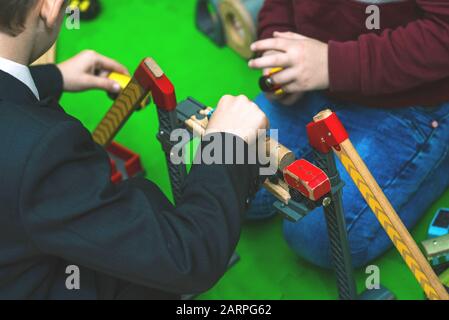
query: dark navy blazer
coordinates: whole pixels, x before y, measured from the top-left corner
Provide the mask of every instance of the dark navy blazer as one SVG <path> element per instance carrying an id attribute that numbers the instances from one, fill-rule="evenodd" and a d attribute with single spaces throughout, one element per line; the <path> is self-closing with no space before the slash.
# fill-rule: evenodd
<path id="1" fill-rule="evenodd" d="M 256 166 L 240 165 L 194 165 L 184 186 L 184 196 L 178 207 L 174 208 L 156 185 L 144 179 L 133 179 L 116 186 L 110 183 L 110 166 L 106 152 L 92 141 L 91 135 L 78 120 L 66 114 L 57 103 L 62 91 L 62 77 L 55 65 L 30 68 L 42 101 L 38 101 L 26 86 L 6 73 L 0 71 L 0 298 L 13 299 L 104 299 L 127 298 L 176 298 L 179 294 L 200 292 L 208 289 L 222 276 L 239 239 L 242 217 L 247 205 L 247 199 L 255 192 L 257 176 Z M 73 264 L 80 268 L 80 290 L 66 289 L 66 267 Z"/>

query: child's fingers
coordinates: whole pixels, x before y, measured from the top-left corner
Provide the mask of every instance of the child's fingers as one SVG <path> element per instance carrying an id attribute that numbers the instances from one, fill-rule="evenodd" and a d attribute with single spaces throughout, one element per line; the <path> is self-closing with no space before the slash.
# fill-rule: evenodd
<path id="1" fill-rule="evenodd" d="M 299 92 L 297 83 L 295 82 L 289 82 L 291 83 L 282 86 L 282 88 L 283 92 L 287 94 L 291 94 Z"/>
<path id="2" fill-rule="evenodd" d="M 284 86 L 282 85 L 288 84 L 296 80 L 297 75 L 296 74 L 294 69 L 292 68 L 288 68 L 283 70 L 272 75 L 271 77 L 273 81 L 276 85 L 279 85 Z"/>
<path id="3" fill-rule="evenodd" d="M 107 78 L 96 76 L 87 76 L 84 82 L 88 90 L 89 89 L 99 89 L 104 90 L 111 93 L 116 93 L 120 92 L 121 88 L 119 84 L 113 80 Z"/>
<path id="4" fill-rule="evenodd" d="M 96 75 L 100 77 L 107 78 L 111 73 L 112 72 L 102 69 L 104 70 L 100 70 Z"/>
<path id="5" fill-rule="evenodd" d="M 264 56 L 272 55 L 281 53 L 278 51 L 272 50 L 270 51 L 266 51 L 263 53 L 263 57 Z M 270 74 L 272 70 L 272 68 L 264 68 L 263 71 L 263 75 L 266 76 L 270 75 Z"/>
<path id="6" fill-rule="evenodd" d="M 279 68 L 284 68 L 289 66 L 290 65 L 289 61 L 289 57 L 285 54 L 284 53 L 280 53 L 278 54 L 274 54 L 265 56 L 255 59 L 250 60 L 249 63 L 249 67 L 257 69 L 272 68 L 281 67 Z"/>
<path id="7" fill-rule="evenodd" d="M 271 72 L 272 68 L 264 68 L 263 71 L 263 76 L 269 76 Z"/>
<path id="8" fill-rule="evenodd" d="M 268 51 L 271 50 L 281 51 L 285 52 L 287 49 L 290 43 L 290 39 L 280 38 L 271 38 L 269 39 L 261 40 L 253 43 L 251 46 L 251 50 L 254 52 Z"/>
<path id="9" fill-rule="evenodd" d="M 130 74 L 126 67 L 114 60 L 100 54 L 97 54 L 96 59 L 96 64 L 99 68 L 100 69 L 106 70 L 111 72 L 115 72 L 123 74 L 130 75 Z"/>

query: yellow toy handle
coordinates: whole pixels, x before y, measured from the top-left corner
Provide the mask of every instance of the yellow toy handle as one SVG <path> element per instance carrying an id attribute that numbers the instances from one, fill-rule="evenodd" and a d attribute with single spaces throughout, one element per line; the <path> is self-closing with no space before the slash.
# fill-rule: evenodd
<path id="1" fill-rule="evenodd" d="M 118 73 L 117 72 L 113 72 L 109 74 L 108 78 L 112 80 L 113 80 L 119 84 L 122 90 L 124 90 L 127 86 L 131 80 L 131 77 L 127 75 Z"/>
<path id="2" fill-rule="evenodd" d="M 115 72 L 111 72 L 108 76 L 108 78 L 114 81 L 120 85 L 121 91 L 126 90 L 124 89 L 128 86 L 132 79 L 129 75 L 122 74 Z M 148 93 L 148 94 L 143 100 L 138 110 L 142 110 L 143 109 L 151 103 L 151 92 Z M 113 95 L 109 93 L 109 97 L 113 100 L 117 99 L 119 94 Z"/>

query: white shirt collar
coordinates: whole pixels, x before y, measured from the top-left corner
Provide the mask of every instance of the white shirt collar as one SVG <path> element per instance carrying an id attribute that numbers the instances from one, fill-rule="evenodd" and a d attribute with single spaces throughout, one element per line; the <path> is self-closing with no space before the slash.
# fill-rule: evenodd
<path id="1" fill-rule="evenodd" d="M 38 100 L 40 100 L 39 93 L 30 72 L 29 68 L 26 66 L 4 58 L 0 57 L 0 70 L 4 71 L 17 79 L 23 83 L 31 90 Z"/>

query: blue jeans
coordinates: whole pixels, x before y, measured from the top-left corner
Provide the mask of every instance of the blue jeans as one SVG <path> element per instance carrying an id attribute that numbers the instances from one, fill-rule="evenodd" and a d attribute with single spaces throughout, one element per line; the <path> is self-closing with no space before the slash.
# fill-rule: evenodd
<path id="1" fill-rule="evenodd" d="M 271 129 L 279 129 L 279 141 L 296 153 L 298 158 L 309 158 L 311 151 L 306 133 L 305 127 L 319 111 L 329 108 L 335 111 L 345 126 L 354 145 L 406 226 L 410 228 L 416 224 L 425 211 L 445 190 L 449 184 L 449 103 L 434 108 L 412 107 L 394 109 L 372 108 L 350 104 L 342 104 L 332 101 L 319 92 L 308 93 L 296 106 L 287 107 L 268 101 L 262 93 L 255 101 L 266 113 L 271 122 Z M 337 161 L 341 176 L 346 185 L 343 190 L 343 204 L 353 262 L 355 266 L 362 266 L 385 252 L 392 244 L 388 237 L 363 199 L 342 165 Z M 323 267 L 330 267 L 331 263 L 328 236 L 322 208 L 318 208 L 297 223 L 285 221 L 283 231 L 288 244 L 297 254 L 310 262 Z M 274 211 L 272 205 L 275 200 L 267 191 L 261 190 L 257 195 L 248 214 L 249 219 L 261 219 L 272 215 Z"/>

